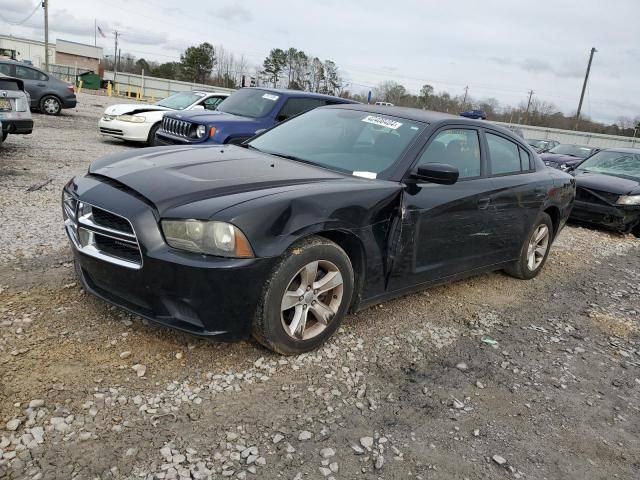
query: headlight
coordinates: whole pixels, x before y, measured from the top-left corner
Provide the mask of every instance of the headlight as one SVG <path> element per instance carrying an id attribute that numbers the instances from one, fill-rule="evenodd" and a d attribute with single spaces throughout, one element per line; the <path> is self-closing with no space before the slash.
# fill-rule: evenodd
<path id="1" fill-rule="evenodd" d="M 545 162 L 544 162 L 546 166 L 551 166 L 551 163 L 547 161 Z"/>
<path id="2" fill-rule="evenodd" d="M 143 116 L 131 115 L 118 115 L 116 118 L 119 120 L 127 122 L 136 123 L 144 123 L 145 121 L 145 117 Z"/>
<path id="3" fill-rule="evenodd" d="M 640 195 L 629 195 L 627 196 L 620 196 L 617 201 L 616 203 L 619 205 L 640 205 Z"/>
<path id="4" fill-rule="evenodd" d="M 248 241 L 242 232 L 236 227 L 228 223 L 213 221 L 181 220 L 162 220 L 162 229 L 167 243 L 174 248 L 192 252 L 227 257 L 250 258 L 254 257 L 253 251 Z"/>
<path id="5" fill-rule="evenodd" d="M 197 138 L 202 138 L 205 136 L 206 132 L 206 126 L 202 125 L 199 125 L 196 130 L 196 134 Z"/>

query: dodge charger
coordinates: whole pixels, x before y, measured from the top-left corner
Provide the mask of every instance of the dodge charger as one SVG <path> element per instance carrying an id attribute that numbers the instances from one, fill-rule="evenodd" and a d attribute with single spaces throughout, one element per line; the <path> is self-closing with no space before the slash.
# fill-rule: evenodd
<path id="1" fill-rule="evenodd" d="M 197 335 L 231 339 L 252 336 L 265 346 L 283 354 L 295 354 L 317 348 L 334 333 L 347 313 L 434 285 L 489 271 L 502 270 L 519 279 L 532 279 L 542 270 L 553 242 L 567 220 L 575 194 L 575 179 L 566 173 L 546 167 L 525 141 L 501 127 L 457 116 L 405 108 L 350 104 L 323 107 L 296 116 L 240 145 L 158 147 L 115 155 L 94 161 L 86 175 L 69 180 L 62 192 L 63 221 L 74 252 L 77 275 L 86 291 L 145 318 Z"/>

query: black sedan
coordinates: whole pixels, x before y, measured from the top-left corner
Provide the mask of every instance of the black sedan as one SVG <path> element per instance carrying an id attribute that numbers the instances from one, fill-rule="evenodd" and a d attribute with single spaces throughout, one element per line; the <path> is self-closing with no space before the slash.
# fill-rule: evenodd
<path id="1" fill-rule="evenodd" d="M 158 147 L 111 156 L 94 162 L 85 176 L 71 179 L 63 190 L 63 219 L 73 247 L 79 278 L 87 291 L 153 321 L 196 334 L 228 338 L 252 336 L 271 349 L 288 355 L 318 347 L 335 332 L 346 313 L 436 284 L 502 268 L 517 278 L 531 279 L 541 271 L 552 243 L 568 217 L 575 193 L 574 179 L 568 174 L 546 168 L 524 141 L 503 128 L 460 117 L 412 109 L 363 105 L 321 107 L 282 123 L 240 146 Z"/>
<path id="2" fill-rule="evenodd" d="M 582 145 L 568 144 L 561 144 L 552 148 L 546 152 L 539 154 L 545 164 L 550 167 L 563 170 L 576 166 L 586 158 L 597 152 L 599 149 L 595 147 Z"/>
<path id="3" fill-rule="evenodd" d="M 640 149 L 621 148 L 600 151 L 580 164 L 572 172 L 576 179 L 577 188 L 575 205 L 571 214 L 571 220 L 598 226 L 618 231 L 624 233 L 633 233 L 636 237 L 640 237 Z"/>

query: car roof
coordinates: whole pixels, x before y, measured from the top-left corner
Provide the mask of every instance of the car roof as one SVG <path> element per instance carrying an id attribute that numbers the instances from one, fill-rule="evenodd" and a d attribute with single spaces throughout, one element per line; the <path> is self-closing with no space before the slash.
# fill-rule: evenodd
<path id="1" fill-rule="evenodd" d="M 608 148 L 603 150 L 607 151 L 611 151 L 619 153 L 625 153 L 640 154 L 640 148 L 621 147 L 617 148 L 613 147 L 615 148 Z"/>
<path id="2" fill-rule="evenodd" d="M 264 87 L 243 87 L 246 89 L 253 89 L 266 91 L 284 95 L 289 96 L 305 97 L 332 100 L 338 100 L 344 103 L 354 104 L 359 103 L 355 101 L 335 96 L 311 92 L 301 90 L 287 89 Z"/>
<path id="3" fill-rule="evenodd" d="M 465 121 L 464 117 L 444 113 L 407 107 L 385 106 L 380 106 L 368 104 L 351 104 L 347 105 L 334 105 L 321 108 L 339 108 L 348 109 L 393 116 L 426 123 L 433 123 L 444 120 L 451 120 L 453 119 Z M 473 122 L 472 119 L 467 121 Z"/>
<path id="4" fill-rule="evenodd" d="M 215 92 L 199 90 L 193 90 L 190 92 L 195 93 L 200 93 L 208 95 L 221 95 L 228 96 L 231 94 L 224 92 Z M 177 92 L 175 93 L 179 93 L 181 92 Z"/>

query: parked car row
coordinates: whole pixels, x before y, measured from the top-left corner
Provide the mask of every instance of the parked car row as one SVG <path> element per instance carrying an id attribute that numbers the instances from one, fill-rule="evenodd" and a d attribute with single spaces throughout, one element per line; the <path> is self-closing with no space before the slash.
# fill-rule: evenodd
<path id="1" fill-rule="evenodd" d="M 78 102 L 75 93 L 75 87 L 71 84 L 62 81 L 50 74 L 30 65 L 12 60 L 0 60 L 0 73 L 12 77 L 22 80 L 24 84 L 24 89 L 30 94 L 30 107 L 48 115 L 58 115 L 62 109 L 70 108 L 74 108 Z"/>

